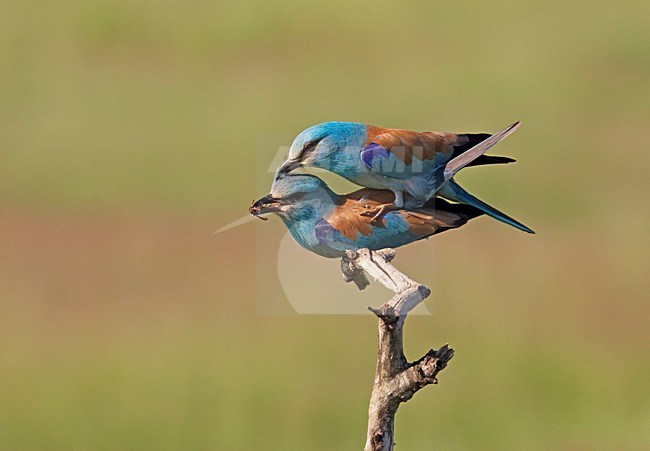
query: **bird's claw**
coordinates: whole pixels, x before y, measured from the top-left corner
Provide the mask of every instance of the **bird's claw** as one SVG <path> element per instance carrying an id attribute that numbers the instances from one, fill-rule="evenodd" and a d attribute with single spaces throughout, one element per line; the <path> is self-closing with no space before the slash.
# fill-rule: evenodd
<path id="1" fill-rule="evenodd" d="M 367 205 L 364 207 L 368 210 L 360 214 L 363 216 L 372 216 L 370 223 L 374 225 L 379 221 L 384 214 L 398 209 L 394 204 L 385 204 L 378 206 L 373 206 Z"/>

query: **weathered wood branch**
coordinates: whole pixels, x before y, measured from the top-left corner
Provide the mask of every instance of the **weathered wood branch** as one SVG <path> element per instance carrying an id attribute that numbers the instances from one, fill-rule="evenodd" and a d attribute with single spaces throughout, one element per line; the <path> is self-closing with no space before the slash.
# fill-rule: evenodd
<path id="1" fill-rule="evenodd" d="M 365 451 L 385 451 L 392 450 L 394 445 L 394 418 L 400 404 L 409 400 L 419 390 L 427 385 L 437 383 L 436 375 L 444 369 L 455 352 L 447 344 L 437 350 L 432 349 L 415 362 L 408 363 L 403 351 L 403 327 L 407 314 L 430 294 L 429 288 L 412 280 L 399 271 L 390 263 L 395 255 L 394 249 L 385 249 L 378 251 L 364 249 L 357 251 L 350 251 L 342 258 L 341 267 L 346 282 L 354 282 L 360 290 L 369 285 L 367 274 L 396 294 L 379 308 L 368 307 L 379 319 L 379 342 L 374 383 L 370 401 L 368 427 Z"/>

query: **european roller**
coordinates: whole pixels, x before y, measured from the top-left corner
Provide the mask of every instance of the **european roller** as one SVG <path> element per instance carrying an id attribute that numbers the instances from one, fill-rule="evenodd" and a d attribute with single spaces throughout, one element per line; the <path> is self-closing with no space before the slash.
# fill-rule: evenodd
<path id="1" fill-rule="evenodd" d="M 303 247 L 321 256 L 332 258 L 344 256 L 346 250 L 395 248 L 423 239 L 435 234 L 462 226 L 469 220 L 483 214 L 481 210 L 466 204 L 453 204 L 439 198 L 429 199 L 421 207 L 411 210 L 395 209 L 385 213 L 376 221 L 364 214 L 368 208 L 392 202 L 394 198 L 393 192 L 386 190 L 362 189 L 347 195 L 337 195 L 319 177 L 303 174 L 278 175 L 273 183 L 270 193 L 252 204 L 249 210 L 252 215 L 257 216 L 269 213 L 278 214 L 295 240 Z"/>
<path id="2" fill-rule="evenodd" d="M 514 132 L 519 126 L 518 122 L 495 134 L 460 134 L 436 132 L 420 132 L 398 129 L 392 129 L 351 122 L 325 122 L 306 129 L 297 136 L 291 146 L 287 160 L 279 167 L 278 174 L 286 174 L 300 167 L 314 167 L 329 170 L 359 185 L 373 189 L 388 189 L 394 193 L 394 202 L 369 208 L 365 214 L 372 216 L 373 221 L 392 208 L 413 208 L 422 205 L 437 194 L 451 201 L 474 206 L 494 218 L 528 233 L 535 233 L 523 224 L 473 196 L 457 184 L 453 177 L 462 167 L 515 162 L 512 158 L 483 155 L 487 150 Z M 405 193 L 411 197 L 410 205 L 405 205 Z"/>

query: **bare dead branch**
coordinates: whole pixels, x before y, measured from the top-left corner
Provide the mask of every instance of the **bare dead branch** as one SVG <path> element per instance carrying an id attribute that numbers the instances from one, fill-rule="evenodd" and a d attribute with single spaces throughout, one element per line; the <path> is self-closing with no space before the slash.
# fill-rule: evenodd
<path id="1" fill-rule="evenodd" d="M 403 327 L 407 314 L 430 294 L 429 288 L 412 280 L 398 270 L 390 263 L 395 255 L 394 249 L 385 249 L 377 251 L 362 249 L 358 251 L 348 251 L 342 259 L 341 268 L 346 282 L 354 282 L 360 290 L 370 285 L 366 273 L 396 294 L 379 308 L 368 307 L 379 319 L 379 342 L 375 377 L 370 401 L 368 427 L 365 451 L 388 451 L 394 448 L 394 418 L 400 404 L 409 400 L 419 390 L 427 385 L 437 383 L 436 375 L 444 369 L 455 352 L 447 344 L 437 350 L 432 349 L 419 360 L 409 363 L 403 353 Z"/>

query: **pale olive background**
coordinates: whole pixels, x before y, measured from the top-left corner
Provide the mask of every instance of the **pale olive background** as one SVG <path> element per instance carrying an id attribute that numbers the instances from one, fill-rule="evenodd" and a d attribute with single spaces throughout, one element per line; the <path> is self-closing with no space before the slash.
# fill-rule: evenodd
<path id="1" fill-rule="evenodd" d="M 532 237 L 485 218 L 435 239 L 435 270 L 427 270 L 428 259 L 400 253 L 399 266 L 435 289 L 435 315 L 409 319 L 405 349 L 412 359 L 448 341 L 458 352 L 437 386 L 424 390 L 398 412 L 398 449 L 650 449 L 650 328 L 648 324 L 649 208 L 650 7 L 647 1 L 364 2 L 328 1 L 310 2 L 39 1 L 1 2 L 0 24 L 0 448 L 9 450 L 176 449 L 230 449 L 327 450 L 362 449 L 376 342 L 375 320 L 368 316 L 263 315 L 258 306 L 265 288 L 256 283 L 258 234 L 250 224 L 215 236 L 214 230 L 242 216 L 272 175 L 257 175 L 278 150 L 259 148 L 260 136 L 293 136 L 308 125 L 327 120 L 350 120 L 418 130 L 495 131 L 516 120 L 524 121 L 521 130 L 498 148 L 519 162 L 508 167 L 467 170 L 460 178 L 467 188 L 537 230 Z M 276 232 L 283 228 L 277 219 L 261 225 Z M 276 268 L 269 264 L 267 277 L 275 278 Z"/>

